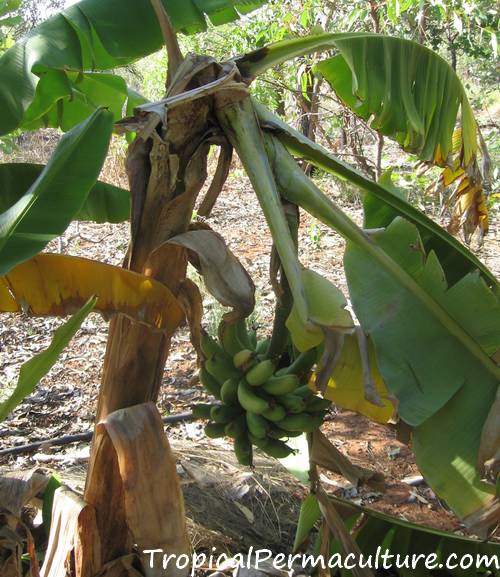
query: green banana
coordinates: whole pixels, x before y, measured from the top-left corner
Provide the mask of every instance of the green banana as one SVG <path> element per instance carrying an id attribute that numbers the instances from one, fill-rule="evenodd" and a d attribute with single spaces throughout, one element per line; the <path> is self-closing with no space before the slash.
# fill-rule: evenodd
<path id="1" fill-rule="evenodd" d="M 312 396 L 306 400 L 306 410 L 313 413 L 327 409 L 331 406 L 331 401 L 317 396 Z"/>
<path id="2" fill-rule="evenodd" d="M 246 410 L 257 414 L 261 414 L 269 408 L 269 403 L 264 399 L 256 394 L 244 379 L 239 381 L 238 390 L 238 400 L 242 407 Z"/>
<path id="3" fill-rule="evenodd" d="M 311 432 L 318 428 L 322 424 L 324 415 L 322 414 L 317 414 L 302 413 L 298 414 L 287 415 L 284 419 L 276 423 L 281 429 L 294 432 L 296 431 L 307 432 Z"/>
<path id="4" fill-rule="evenodd" d="M 252 445 L 250 441 L 246 435 L 238 437 L 234 440 L 234 451 L 237 459 L 240 464 L 248 466 L 252 466 L 253 462 L 253 454 Z"/>
<path id="5" fill-rule="evenodd" d="M 295 360 L 287 367 L 282 368 L 276 372 L 276 375 L 279 376 L 290 374 L 294 374 L 300 377 L 304 376 L 309 372 L 316 361 L 317 355 L 317 350 L 313 348 L 299 354 Z"/>
<path id="6" fill-rule="evenodd" d="M 202 384 L 206 390 L 216 398 L 220 400 L 220 395 L 221 385 L 218 380 L 213 377 L 203 365 L 199 372 L 199 379 Z"/>
<path id="7" fill-rule="evenodd" d="M 240 415 L 239 417 L 229 423 L 225 425 L 225 435 L 232 438 L 237 438 L 246 434 L 247 430 L 246 424 L 245 415 Z"/>
<path id="8" fill-rule="evenodd" d="M 269 424 L 267 420 L 262 416 L 252 412 L 248 411 L 246 413 L 246 421 L 249 432 L 256 438 L 265 438 L 267 432 L 269 428 Z"/>
<path id="9" fill-rule="evenodd" d="M 228 356 L 223 349 L 216 340 L 211 337 L 206 331 L 202 329 L 200 343 L 201 349 L 203 354 L 206 359 L 211 359 L 214 355 L 218 355 L 219 357 L 223 357 Z"/>
<path id="10" fill-rule="evenodd" d="M 285 408 L 278 404 L 271 408 L 263 412 L 262 415 L 268 420 L 272 422 L 276 422 L 280 421 L 286 417 L 286 413 Z"/>
<path id="11" fill-rule="evenodd" d="M 280 440 L 269 438 L 266 444 L 261 448 L 264 452 L 273 457 L 279 459 L 285 458 L 295 451 L 285 443 Z"/>
<path id="12" fill-rule="evenodd" d="M 207 437 L 215 439 L 216 438 L 224 437 L 225 433 L 225 425 L 222 423 L 209 423 L 205 426 L 204 430 Z"/>
<path id="13" fill-rule="evenodd" d="M 238 404 L 238 398 L 237 393 L 239 380 L 232 378 L 226 380 L 221 387 L 220 392 L 220 396 L 222 401 L 227 405 L 234 405 Z"/>
<path id="14" fill-rule="evenodd" d="M 231 324 L 222 321 L 219 325 L 219 339 L 225 352 L 232 357 L 238 352 L 243 349 L 248 348 L 240 339 L 238 335 L 238 329 L 235 323 Z"/>
<path id="15" fill-rule="evenodd" d="M 293 394 L 296 396 L 300 396 L 301 398 L 306 399 L 306 400 L 314 395 L 313 391 L 310 389 L 308 385 L 302 385 L 295 390 Z"/>
<path id="16" fill-rule="evenodd" d="M 210 413 L 211 409 L 212 409 L 213 405 L 208 403 L 198 403 L 192 407 L 192 412 L 194 417 L 198 419 L 211 419 Z"/>
<path id="17" fill-rule="evenodd" d="M 262 386 L 263 390 L 270 394 L 276 396 L 285 395 L 292 392 L 299 386 L 300 382 L 296 375 L 290 374 L 291 375 L 273 376 L 266 381 Z"/>
<path id="18" fill-rule="evenodd" d="M 210 416 L 212 420 L 216 423 L 222 423 L 226 424 L 232 421 L 240 415 L 242 411 L 240 407 L 231 407 L 227 405 L 219 405 L 212 407 L 210 412 Z"/>
<path id="19" fill-rule="evenodd" d="M 285 408 L 287 413 L 298 414 L 305 410 L 306 404 L 304 400 L 300 397 L 293 394 L 287 394 L 279 397 L 278 402 Z"/>
<path id="20" fill-rule="evenodd" d="M 273 425 L 267 434 L 269 438 L 278 439 L 289 438 L 293 437 L 297 437 L 303 434 L 301 431 L 286 431 L 282 429 L 275 425 Z"/>
<path id="21" fill-rule="evenodd" d="M 249 438 L 252 443 L 253 444 L 257 447 L 261 449 L 265 449 L 263 448 L 268 444 L 269 440 L 269 439 L 265 437 L 263 438 L 256 437 L 256 436 L 249 433 Z"/>
<path id="22" fill-rule="evenodd" d="M 246 319 L 240 319 L 235 323 L 237 337 L 238 337 L 239 341 L 243 344 L 244 348 L 251 349 L 253 348 L 249 332 L 247 326 Z"/>
<path id="23" fill-rule="evenodd" d="M 236 368 L 242 370 L 240 371 L 246 372 L 250 367 L 253 363 L 255 356 L 255 352 L 251 350 L 247 349 L 243 349 L 236 353 L 233 357 L 233 363 Z"/>
<path id="24" fill-rule="evenodd" d="M 214 355 L 212 358 L 205 361 L 204 365 L 206 369 L 219 383 L 221 386 L 227 379 L 234 378 L 238 378 L 240 374 L 232 365 L 231 361 L 217 355 Z"/>
<path id="25" fill-rule="evenodd" d="M 247 382 L 252 386 L 259 386 L 263 384 L 273 375 L 274 369 L 274 364 L 271 360 L 267 359 L 260 362 L 255 365 L 246 373 L 245 377 Z"/>

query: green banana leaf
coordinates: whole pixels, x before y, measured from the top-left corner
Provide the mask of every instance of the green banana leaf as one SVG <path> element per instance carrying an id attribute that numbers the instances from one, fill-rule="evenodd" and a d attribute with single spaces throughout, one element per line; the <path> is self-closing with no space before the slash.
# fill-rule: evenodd
<path id="1" fill-rule="evenodd" d="M 28 120 L 36 127 L 44 117 L 39 114 L 49 115 L 44 121 L 54 127 L 57 118 L 66 130 L 72 122 L 80 121 L 83 110 L 94 105 L 115 105 L 127 96 L 123 82 L 109 75 L 89 75 L 88 71 L 106 71 L 124 65 L 159 50 L 163 43 L 159 25 L 149 0 L 82 0 L 41 24 L 6 52 L 0 59 L 0 135 L 10 132 Z M 264 0 L 185 0 L 181 2 L 162 0 L 175 30 L 190 34 L 207 29 L 206 16 L 216 25 L 238 19 L 238 15 L 249 12 L 264 4 Z M 55 103 L 63 100 L 62 110 L 53 110 Z M 38 87 L 41 78 L 43 85 Z"/>
<path id="2" fill-rule="evenodd" d="M 103 109 L 97 109 L 88 119 L 63 136 L 47 165 L 32 185 L 14 205 L 0 215 L 0 276 L 5 274 L 19 263 L 30 258 L 42 250 L 50 240 L 63 233 L 82 207 L 91 189 L 96 182 L 107 152 L 113 125 L 113 114 Z"/>
<path id="3" fill-rule="evenodd" d="M 67 321 L 55 331 L 53 338 L 48 348 L 33 357 L 22 365 L 17 384 L 14 390 L 7 399 L 0 404 L 0 421 L 4 420 L 24 399 L 27 396 L 32 393 L 38 383 L 50 370 L 57 361 L 58 357 L 67 346 L 97 302 L 97 297 L 93 297 L 86 302 L 84 306 Z"/>
<path id="4" fill-rule="evenodd" d="M 389 185 L 386 179 L 376 182 L 367 178 L 354 168 L 339 159 L 320 145 L 311 141 L 273 114 L 262 105 L 254 101 L 254 105 L 262 128 L 276 135 L 291 153 L 301 157 L 324 170 L 359 187 L 366 195 L 366 202 L 377 204 L 380 208 L 391 209 L 389 220 L 380 220 L 378 226 L 384 226 L 396 215 L 402 216 L 416 225 L 419 230 L 427 251 L 434 250 L 438 256 L 450 284 L 461 278 L 467 273 L 478 268 L 491 286 L 498 286 L 498 282 L 492 272 L 472 253 L 461 243 L 441 227 L 394 192 L 392 185 Z M 370 218 L 369 227 L 375 227 L 376 222 Z M 280 175 L 286 175 L 286 171 L 278 171 Z"/>
<path id="5" fill-rule="evenodd" d="M 452 138 L 459 110 L 461 111 L 463 162 L 467 166 L 475 156 L 477 149 L 477 125 L 462 84 L 449 64 L 437 54 L 418 43 L 408 40 L 369 33 L 341 33 L 337 34 L 323 34 L 279 42 L 243 56 L 235 61 L 244 75 L 253 77 L 278 64 L 294 57 L 314 52 L 336 49 L 341 53 L 316 65 L 316 69 L 327 79 L 348 106 L 360 116 L 367 119 L 374 114 L 373 127 L 394 138 L 406 149 L 417 154 L 422 160 L 431 161 L 438 155 L 445 160 L 452 148 Z"/>
<path id="6" fill-rule="evenodd" d="M 91 221 L 99 223 L 119 223 L 129 219 L 130 207 L 130 191 L 99 181 L 91 189 L 82 207 L 74 219 L 84 221 Z M 5 163 L 0 165 L 0 214 L 6 211 L 16 203 L 40 176 L 46 166 L 40 164 L 22 163 Z"/>
<path id="7" fill-rule="evenodd" d="M 480 541 L 401 520 L 333 496 L 328 496 L 342 516 L 347 527 L 356 527 L 352 532 L 365 559 L 370 555 L 374 564 L 378 547 L 382 554 L 386 548 L 391 555 L 400 555 L 401 561 L 404 556 L 425 555 L 428 559 L 431 554 L 436 554 L 436 564 L 445 563 L 448 558 L 451 563 L 457 562 L 466 555 L 471 555 L 474 561 L 480 556 L 484 559 L 482 566 L 476 568 L 475 561 L 470 569 L 448 568 L 447 572 L 455 577 L 475 577 L 482 574 L 494 574 L 500 553 L 500 547 L 498 543 Z M 315 495 L 311 493 L 303 502 L 297 528 L 294 550 L 304 542 L 322 516 Z M 395 557 L 393 557 L 391 570 L 401 577 L 431 575 L 424 568 L 422 561 L 414 568 L 394 567 Z M 332 542 L 330 551 L 331 555 L 339 552 L 338 543 Z M 341 575 L 351 575 L 346 570 Z M 382 568 L 382 558 L 378 565 Z"/>
<path id="8" fill-rule="evenodd" d="M 494 486 L 482 481 L 476 468 L 482 429 L 496 395 L 500 376 L 500 371 L 488 357 L 500 348 L 500 309 L 497 295 L 490 291 L 478 273 L 471 273 L 450 288 L 435 253 L 426 254 L 416 227 L 398 216 L 384 231 L 371 236 L 371 241 L 393 259 L 432 299 L 434 306 L 423 306 L 415 291 L 401 283 L 375 262 L 372 255 L 359 243 L 348 241 L 344 262 L 352 304 L 364 331 L 373 339 L 380 371 L 388 387 L 398 399 L 401 418 L 415 428 L 414 449 L 418 465 L 430 486 L 463 520 L 498 506 Z M 474 353 L 474 349 L 466 345 L 468 341 L 477 342 L 485 353 L 485 357 Z M 437 306 L 449 317 L 435 315 Z M 443 442 L 434 442 L 441 437 Z"/>

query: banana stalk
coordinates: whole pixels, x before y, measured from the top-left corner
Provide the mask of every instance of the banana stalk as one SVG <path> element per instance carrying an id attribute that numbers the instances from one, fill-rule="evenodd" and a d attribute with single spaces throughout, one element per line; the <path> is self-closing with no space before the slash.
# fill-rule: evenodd
<path id="1" fill-rule="evenodd" d="M 278 287 L 279 291 L 276 291 L 276 304 L 271 341 L 268 350 L 268 354 L 271 358 L 280 356 L 285 349 L 288 342 L 289 335 L 285 324 L 293 305 L 293 299 L 289 283 L 283 270 L 283 266 L 280 261 L 279 266 L 282 275 Z M 298 237 L 299 219 L 298 206 L 282 201 L 282 204 L 296 250 L 296 255 L 298 252 Z"/>
<path id="2" fill-rule="evenodd" d="M 217 117 L 227 137 L 238 154 L 250 179 L 263 211 L 289 284 L 298 313 L 302 321 L 307 324 L 309 319 L 307 303 L 305 299 L 301 276 L 301 268 L 297 256 L 293 239 L 289 229 L 271 167 L 264 146 L 262 133 L 257 121 L 252 102 L 248 96 L 238 101 L 232 100 L 222 93 L 216 96 L 217 107 L 216 112 Z"/>

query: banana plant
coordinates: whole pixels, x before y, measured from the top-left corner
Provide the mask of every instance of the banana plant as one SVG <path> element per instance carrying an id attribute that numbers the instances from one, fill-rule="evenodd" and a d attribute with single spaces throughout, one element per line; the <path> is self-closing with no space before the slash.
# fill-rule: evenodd
<path id="1" fill-rule="evenodd" d="M 294 379 L 278 380 L 280 369 L 318 361 L 310 384 L 340 405 L 357 410 L 382 423 L 397 417 L 411 429 L 416 459 L 428 483 L 471 530 L 484 537 L 498 521 L 500 506 L 496 477 L 499 368 L 496 361 L 500 347 L 499 286 L 493 274 L 460 242 L 400 197 L 388 178 L 373 182 L 298 132 L 251 97 L 252 80 L 273 66 L 301 55 L 336 53 L 315 65 L 348 106 L 423 160 L 444 166 L 479 203 L 477 162 L 478 128 L 465 92 L 456 74 L 438 55 L 410 41 L 373 34 L 321 34 L 287 40 L 220 63 L 208 55 L 182 55 L 176 34 L 203 31 L 207 18 L 215 25 L 229 22 L 265 3 L 257 0 L 190 0 L 180 3 L 157 0 L 82 0 L 34 29 L 0 58 L 0 134 L 52 125 L 66 132 L 47 166 L 5 165 L 1 167 L 0 226 L 0 310 L 62 316 L 90 301 L 101 314 L 112 315 L 96 418 L 97 423 L 84 498 L 95 513 L 92 530 L 100 545 L 92 548 L 90 539 L 77 541 L 80 573 L 114 572 L 117 564 L 133 575 L 129 555 L 138 542 L 179 554 L 188 550 L 181 494 L 167 440 L 155 426 L 154 410 L 172 334 L 187 319 L 201 364 L 200 375 L 211 372 L 212 391 L 251 408 L 258 418 L 228 424 L 241 460 L 251 464 L 252 445 L 269 447 L 259 434 L 278 427 L 292 435 L 304 429 L 304 416 L 279 410 L 269 395 L 281 395 Z M 263 347 L 264 362 L 255 370 L 246 368 L 250 356 L 238 349 L 257 346 L 250 335 L 237 333 L 254 306 L 252 279 L 208 224 L 191 224 L 191 216 L 207 177 L 207 155 L 211 146 L 220 146 L 219 164 L 203 205 L 208 216 L 224 183 L 233 150 L 237 153 L 250 179 L 273 239 L 272 280 L 277 298 L 272 340 Z M 130 219 L 130 244 L 122 270 L 79 259 L 40 254 L 48 242 L 78 218 L 100 222 Z M 351 304 L 361 326 L 356 326 L 340 289 L 301 263 L 298 256 L 298 217 L 305 210 L 346 239 L 345 266 Z M 164 43 L 169 54 L 165 97 L 149 103 L 112 70 L 159 50 Z M 358 186 L 364 195 L 365 223 L 360 228 L 302 172 L 296 156 Z M 198 268 L 214 296 L 231 309 L 222 322 L 221 345 L 208 341 L 200 327 L 202 312 L 200 292 L 186 277 L 188 262 Z M 128 192 L 97 181 L 112 133 L 128 136 Z M 156 470 L 159 453 L 169 483 L 147 488 L 147 471 Z M 245 367 L 245 385 L 221 387 L 218 377 L 230 380 Z M 272 440 L 274 454 L 284 457 L 287 450 Z M 140 449 L 148 417 L 147 452 Z M 263 386 L 267 396 L 255 394 L 251 387 Z M 220 406 L 212 415 L 225 425 Z M 309 430 L 322 422 L 318 412 Z"/>

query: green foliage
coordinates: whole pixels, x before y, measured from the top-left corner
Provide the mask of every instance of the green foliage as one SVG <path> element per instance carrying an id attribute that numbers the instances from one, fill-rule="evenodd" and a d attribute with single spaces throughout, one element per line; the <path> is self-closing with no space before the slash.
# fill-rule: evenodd
<path id="1" fill-rule="evenodd" d="M 0 275 L 4 275 L 17 264 L 35 255 L 43 249 L 50 240 L 61 234 L 80 211 L 91 189 L 96 182 L 107 152 L 112 130 L 112 114 L 104 109 L 97 109 L 90 117 L 63 136 L 49 162 L 33 185 L 12 205 L 4 212 L 0 213 Z"/>
<path id="2" fill-rule="evenodd" d="M 47 122 L 52 126 L 61 126 L 66 130 L 82 119 L 82 108 L 103 105 L 106 98 L 109 106 L 116 104 L 115 113 L 120 112 L 127 93 L 123 80 L 108 74 L 93 74 L 85 71 L 103 71 L 122 66 L 158 50 L 162 45 L 162 38 L 157 20 L 149 0 L 83 0 L 41 24 L 6 52 L 0 59 L 0 134 L 8 133 L 26 122 Z M 239 11 L 246 13 L 262 4 L 261 0 L 226 1 L 210 3 L 201 11 L 193 0 L 188 0 L 181 3 L 169 3 L 166 7 L 175 30 L 187 33 L 198 32 L 206 28 L 205 13 L 215 25 L 237 19 Z M 137 22 L 141 22 L 141 33 L 137 34 Z"/>
<path id="3" fill-rule="evenodd" d="M 74 218 L 78 220 L 100 223 L 108 222 L 117 223 L 128 220 L 130 213 L 130 191 L 99 181 L 91 188 L 83 205 Z M 5 163 L 0 165 L 0 188 L 2 192 L 0 199 L 0 213 L 7 211 L 26 193 L 40 176 L 45 168 L 45 165 L 24 163 Z"/>
<path id="4" fill-rule="evenodd" d="M 38 383 L 50 370 L 57 360 L 62 351 L 65 349 L 97 302 L 97 298 L 93 297 L 85 305 L 60 327 L 55 332 L 49 347 L 36 355 L 22 365 L 17 384 L 14 390 L 5 401 L 0 404 L 0 421 L 4 420 L 24 399 L 27 396 L 32 393 Z"/>

